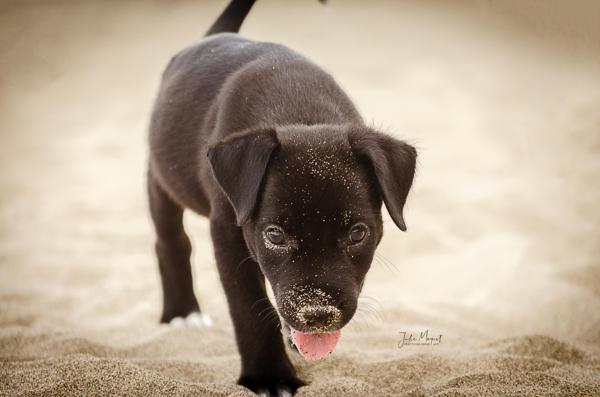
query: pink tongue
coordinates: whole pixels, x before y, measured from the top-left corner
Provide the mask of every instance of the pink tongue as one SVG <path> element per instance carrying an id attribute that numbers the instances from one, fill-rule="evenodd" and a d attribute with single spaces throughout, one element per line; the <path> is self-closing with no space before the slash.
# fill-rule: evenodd
<path id="1" fill-rule="evenodd" d="M 293 343 L 294 343 L 303 357 L 310 360 L 318 360 L 322 359 L 331 353 L 334 349 L 341 336 L 341 331 L 339 330 L 331 332 L 319 333 L 305 333 L 291 328 L 291 335 Z"/>

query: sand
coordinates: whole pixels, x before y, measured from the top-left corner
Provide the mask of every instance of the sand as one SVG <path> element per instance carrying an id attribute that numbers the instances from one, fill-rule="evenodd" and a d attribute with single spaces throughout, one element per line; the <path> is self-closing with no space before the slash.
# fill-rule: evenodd
<path id="1" fill-rule="evenodd" d="M 407 233 L 399 232 L 386 214 L 385 235 L 368 276 L 358 317 L 346 328 L 334 354 L 326 361 L 308 362 L 293 354 L 300 375 L 311 384 L 300 389 L 298 396 L 600 396 L 600 13 L 598 2 L 526 1 L 369 1 L 333 1 L 325 8 L 315 1 L 259 1 L 243 31 L 249 37 L 284 43 L 306 54 L 334 75 L 370 123 L 416 145 L 420 151 L 418 175 L 406 209 Z M 212 329 L 173 328 L 158 324 L 161 294 L 144 189 L 145 129 L 160 74 L 173 52 L 199 38 L 223 5 L 221 1 L 3 2 L 0 6 L 0 336 L 0 396 L 104 395 L 161 396 L 169 395 L 246 396 L 250 393 L 234 384 L 240 366 L 224 297 L 216 275 L 206 220 L 189 214 L 185 224 L 193 238 L 195 287 L 203 309 L 215 319 Z M 418 336 L 427 329 L 429 337 L 443 336 L 438 344 L 398 347 L 404 331 Z"/>

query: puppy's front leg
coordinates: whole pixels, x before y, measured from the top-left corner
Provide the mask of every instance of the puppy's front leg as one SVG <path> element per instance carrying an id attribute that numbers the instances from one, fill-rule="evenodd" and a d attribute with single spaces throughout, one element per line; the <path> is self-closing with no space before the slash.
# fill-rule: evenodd
<path id="1" fill-rule="evenodd" d="M 257 263 L 251 259 L 240 228 L 225 220 L 212 218 L 211 223 L 211 233 L 214 245 L 218 269 L 228 302 L 231 316 L 235 330 L 236 339 L 242 362 L 241 373 L 238 383 L 262 395 L 277 396 L 284 396 L 292 394 L 304 383 L 296 376 L 295 371 L 285 351 L 280 329 L 280 320 L 271 313 L 274 309 L 267 298 L 264 277 Z"/>

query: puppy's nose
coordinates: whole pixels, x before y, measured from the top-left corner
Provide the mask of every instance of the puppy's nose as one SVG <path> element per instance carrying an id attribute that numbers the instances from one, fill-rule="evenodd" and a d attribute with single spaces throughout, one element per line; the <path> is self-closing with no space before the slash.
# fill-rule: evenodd
<path id="1" fill-rule="evenodd" d="M 333 326 L 341 318 L 341 312 L 337 307 L 330 305 L 325 306 L 305 306 L 300 309 L 298 313 L 299 319 L 307 326 L 313 328 L 328 328 Z"/>

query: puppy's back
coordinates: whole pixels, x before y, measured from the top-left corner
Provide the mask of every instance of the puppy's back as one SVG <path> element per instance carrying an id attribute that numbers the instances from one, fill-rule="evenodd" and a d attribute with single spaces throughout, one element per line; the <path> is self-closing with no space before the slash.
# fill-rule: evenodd
<path id="1" fill-rule="evenodd" d="M 206 37 L 198 43 L 184 49 L 172 58 L 164 73 L 151 120 L 150 129 L 151 170 L 162 185 L 183 205 L 205 214 L 208 201 L 206 182 L 211 178 L 206 172 L 205 150 L 208 143 L 240 130 L 268 126 L 362 123 L 362 119 L 350 100 L 332 77 L 305 57 L 282 45 L 249 40 L 232 33 L 221 33 Z"/>
<path id="2" fill-rule="evenodd" d="M 202 155 L 206 143 L 214 129 L 214 122 L 218 108 L 216 103 L 223 85 L 229 77 L 249 63 L 271 52 L 284 51 L 285 47 L 267 43 L 261 43 L 246 39 L 234 33 L 222 33 L 209 36 L 199 42 L 184 49 L 173 57 L 163 74 L 158 94 L 154 104 L 149 130 L 150 156 L 150 170 L 162 186 L 166 190 L 181 204 L 202 213 L 206 212 L 207 204 L 206 196 L 199 184 L 198 177 L 205 165 L 205 159 Z"/>

